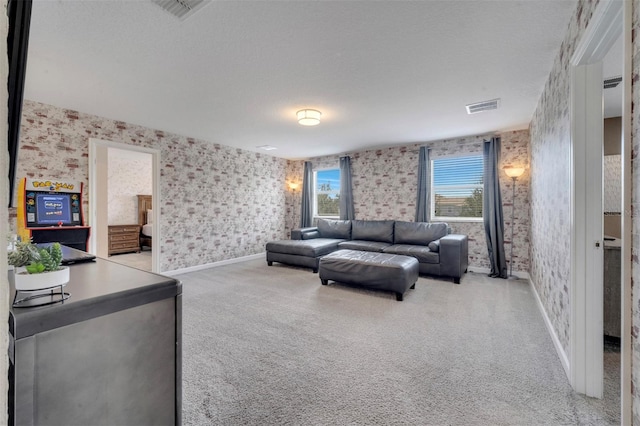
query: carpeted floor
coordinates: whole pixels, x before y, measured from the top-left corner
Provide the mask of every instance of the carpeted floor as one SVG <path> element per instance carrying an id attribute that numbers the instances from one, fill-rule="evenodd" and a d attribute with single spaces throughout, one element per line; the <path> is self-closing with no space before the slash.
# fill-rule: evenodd
<path id="1" fill-rule="evenodd" d="M 611 392 L 602 401 L 583 397 L 572 392 L 527 282 L 488 279 L 485 275 L 468 273 L 459 286 L 444 280 L 420 278 L 415 289 L 407 291 L 404 302 L 397 302 L 392 293 L 376 292 L 334 284 L 321 286 L 317 275 L 307 270 L 276 265 L 269 267 L 260 259 L 177 276 L 183 283 L 183 419 L 185 425 L 525 425 L 619 424 L 618 396 Z"/>

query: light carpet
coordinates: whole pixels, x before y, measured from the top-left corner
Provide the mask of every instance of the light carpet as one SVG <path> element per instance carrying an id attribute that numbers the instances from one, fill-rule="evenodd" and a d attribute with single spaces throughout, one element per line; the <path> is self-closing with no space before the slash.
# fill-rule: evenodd
<path id="1" fill-rule="evenodd" d="M 532 425 L 619 424 L 616 395 L 598 401 L 572 392 L 527 282 L 491 279 L 481 274 L 467 273 L 459 286 L 445 280 L 419 278 L 415 290 L 407 290 L 404 302 L 397 302 L 394 295 L 335 284 L 321 286 L 318 276 L 309 270 L 276 265 L 268 267 L 264 261 L 256 260 L 180 275 L 183 286 L 183 420 L 185 425 Z"/>

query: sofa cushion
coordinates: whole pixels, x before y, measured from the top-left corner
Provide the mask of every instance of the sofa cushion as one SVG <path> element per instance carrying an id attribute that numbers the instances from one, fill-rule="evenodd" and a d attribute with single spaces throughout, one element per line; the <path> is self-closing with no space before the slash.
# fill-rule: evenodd
<path id="1" fill-rule="evenodd" d="M 391 246 L 391 244 L 389 243 L 375 241 L 355 240 L 341 242 L 338 245 L 340 249 L 345 249 L 365 251 L 376 252 L 383 252 L 384 248 Z"/>
<path id="2" fill-rule="evenodd" d="M 363 220 L 352 220 L 352 226 L 351 239 L 356 240 L 376 241 L 380 242 L 393 243 L 394 229 L 394 221 L 387 220 L 385 221 Z"/>
<path id="3" fill-rule="evenodd" d="M 321 238 L 330 238 L 351 239 L 351 220 L 338 220 L 322 219 L 318 219 L 317 226 L 319 233 Z"/>
<path id="4" fill-rule="evenodd" d="M 416 258 L 420 263 L 439 264 L 440 260 L 439 257 L 439 253 L 432 252 L 427 246 L 417 245 L 412 245 L 396 244 L 391 246 L 384 249 L 384 253 L 410 256 Z"/>
<path id="5" fill-rule="evenodd" d="M 325 255 L 338 249 L 338 244 L 344 240 L 340 239 L 337 239 L 315 238 L 317 239 L 301 240 L 284 240 L 268 242 L 265 249 L 269 252 L 298 255 L 309 257 L 316 257 Z"/>
<path id="6" fill-rule="evenodd" d="M 448 230 L 447 224 L 443 222 L 435 222 L 431 223 L 425 222 L 413 222 L 395 221 L 394 240 L 394 244 L 415 244 L 427 246 L 430 242 L 441 238 L 447 234 Z"/>
<path id="7" fill-rule="evenodd" d="M 433 252 L 439 252 L 440 245 L 440 241 L 438 240 L 437 240 L 430 242 L 428 245 L 429 249 Z"/>

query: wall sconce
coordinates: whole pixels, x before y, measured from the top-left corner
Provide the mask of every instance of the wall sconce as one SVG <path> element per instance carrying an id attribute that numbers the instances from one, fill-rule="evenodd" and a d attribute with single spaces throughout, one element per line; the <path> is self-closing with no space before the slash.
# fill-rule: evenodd
<path id="1" fill-rule="evenodd" d="M 309 126 L 314 126 L 320 123 L 321 112 L 317 110 L 311 109 L 305 109 L 297 111 L 297 120 L 300 125 Z"/>
<path id="2" fill-rule="evenodd" d="M 518 279 L 518 277 L 514 276 L 512 272 L 513 270 L 513 257 L 514 235 L 514 222 L 515 200 L 515 190 L 516 182 L 519 177 L 523 175 L 525 168 L 517 167 L 506 167 L 503 169 L 505 172 L 505 174 L 513 180 L 512 189 L 512 205 L 511 228 L 511 239 L 510 260 L 509 269 L 510 267 L 509 279 Z"/>
<path id="3" fill-rule="evenodd" d="M 299 187 L 299 183 L 290 182 L 288 185 L 291 190 L 295 192 L 298 187 Z"/>

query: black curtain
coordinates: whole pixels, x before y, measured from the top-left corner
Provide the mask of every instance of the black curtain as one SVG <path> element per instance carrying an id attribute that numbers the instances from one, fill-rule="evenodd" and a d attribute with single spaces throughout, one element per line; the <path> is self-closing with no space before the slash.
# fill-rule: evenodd
<path id="1" fill-rule="evenodd" d="M 8 181 L 9 179 L 8 207 L 15 206 L 13 198 L 19 148 L 22 104 L 26 72 L 32 4 L 32 0 L 10 0 L 7 5 L 8 29 L 7 41 L 8 75 L 7 87 L 8 91 L 8 140 L 9 162 Z"/>
<path id="2" fill-rule="evenodd" d="M 345 220 L 350 220 L 355 219 L 354 205 L 353 200 L 352 185 L 351 164 L 349 155 L 344 157 L 340 157 L 340 192 L 339 205 L 340 219 Z"/>
<path id="3" fill-rule="evenodd" d="M 312 188 L 313 182 L 313 176 L 312 163 L 307 160 L 304 164 L 304 169 L 303 184 L 301 204 L 301 210 L 300 227 L 303 228 L 312 226 L 313 218 L 312 205 L 313 199 L 312 201 L 313 192 Z"/>
<path id="4" fill-rule="evenodd" d="M 503 213 L 499 180 L 499 170 L 501 146 L 501 142 L 499 136 L 484 142 L 484 183 L 483 206 L 483 214 L 488 253 L 491 266 L 490 277 L 501 278 L 508 278 L 504 244 L 504 234 Z"/>
<path id="5" fill-rule="evenodd" d="M 420 147 L 419 155 L 418 174 L 417 199 L 416 210 L 416 215 L 415 222 L 428 222 L 430 219 L 430 169 L 429 149 L 426 147 Z"/>

